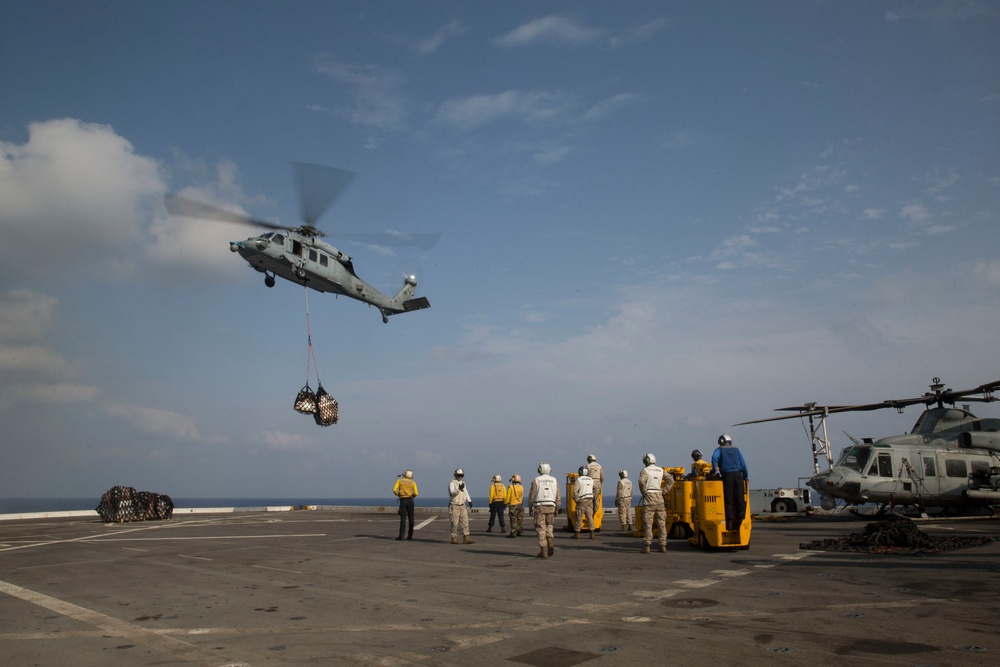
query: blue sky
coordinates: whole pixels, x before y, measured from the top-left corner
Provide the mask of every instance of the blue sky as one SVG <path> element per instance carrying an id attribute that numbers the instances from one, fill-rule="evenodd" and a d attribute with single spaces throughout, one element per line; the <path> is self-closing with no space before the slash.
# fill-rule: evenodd
<path id="1" fill-rule="evenodd" d="M 636 474 L 647 450 L 667 465 L 688 465 L 690 449 L 712 450 L 718 434 L 728 431 L 746 454 L 754 487 L 789 486 L 812 469 L 809 443 L 798 421 L 731 427 L 799 402 L 864 403 L 920 395 L 936 375 L 957 390 L 1000 379 L 996 340 L 1000 324 L 1000 232 L 1000 8 L 989 2 L 546 3 L 208 2 L 136 3 L 2 2 L 0 12 L 0 355 L 1 496 L 96 496 L 116 483 L 178 496 L 382 496 L 404 468 L 413 468 L 425 496 L 441 496 L 454 467 L 465 467 L 474 496 L 493 474 L 530 476 L 541 459 L 568 473 L 594 453 L 611 474 L 624 467 Z M 319 226 L 330 232 L 435 232 L 443 239 L 428 252 L 343 244 L 361 276 L 386 292 L 399 289 L 403 270 L 416 270 L 433 308 L 382 322 L 377 310 L 311 291 L 312 338 L 323 385 L 340 401 L 341 423 L 323 430 L 290 407 L 307 374 L 304 289 L 285 282 L 271 289 L 227 245 L 256 231 L 168 217 L 162 199 L 169 191 L 294 226 L 298 210 L 289 161 L 337 165 L 360 175 Z M 908 431 L 920 411 L 847 414 L 829 420 L 832 444 Z"/>

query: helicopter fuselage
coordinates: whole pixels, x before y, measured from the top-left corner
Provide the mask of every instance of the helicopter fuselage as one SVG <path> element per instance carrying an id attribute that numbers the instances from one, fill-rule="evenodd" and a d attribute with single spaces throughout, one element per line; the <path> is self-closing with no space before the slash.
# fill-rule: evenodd
<path id="1" fill-rule="evenodd" d="M 843 450 L 838 461 L 828 471 L 814 476 L 806 483 L 820 493 L 823 507 L 832 510 L 836 498 L 851 503 L 889 503 L 901 505 L 914 504 L 939 507 L 955 507 L 1000 504 L 1000 475 L 996 474 L 1000 464 L 1000 419 L 980 419 L 963 409 L 937 407 L 923 411 L 911 433 L 872 440 L 857 441 Z M 984 489 L 974 479 L 986 481 Z"/>
<path id="2" fill-rule="evenodd" d="M 265 274 L 265 283 L 270 287 L 274 285 L 273 275 L 320 292 L 339 294 L 375 306 L 382 312 L 384 322 L 390 315 L 431 307 L 426 298 L 411 299 L 418 281 L 412 276 L 407 277 L 403 288 L 393 297 L 387 296 L 357 276 L 350 257 L 328 243 L 315 237 L 289 232 L 270 232 L 244 240 L 230 243 L 230 250 L 237 253 L 254 269 Z"/>

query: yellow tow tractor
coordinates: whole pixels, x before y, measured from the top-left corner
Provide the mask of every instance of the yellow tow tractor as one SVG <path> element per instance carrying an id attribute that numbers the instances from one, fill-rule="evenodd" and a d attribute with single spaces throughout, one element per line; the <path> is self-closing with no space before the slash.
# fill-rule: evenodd
<path id="1" fill-rule="evenodd" d="M 724 549 L 749 549 L 752 521 L 749 505 L 748 485 L 744 480 L 743 491 L 747 509 L 743 521 L 738 530 L 729 531 L 725 530 L 725 510 L 723 496 L 723 485 L 720 479 L 706 479 L 693 480 L 694 493 L 693 504 L 691 511 L 693 533 L 689 538 L 689 543 L 704 550 L 715 548 Z"/>
<path id="2" fill-rule="evenodd" d="M 666 496 L 666 501 L 668 536 L 675 538 L 688 538 L 694 535 L 692 510 L 694 505 L 695 495 L 694 479 L 690 479 L 686 476 L 684 467 L 664 468 L 665 474 L 671 475 L 674 479 L 674 485 Z"/>

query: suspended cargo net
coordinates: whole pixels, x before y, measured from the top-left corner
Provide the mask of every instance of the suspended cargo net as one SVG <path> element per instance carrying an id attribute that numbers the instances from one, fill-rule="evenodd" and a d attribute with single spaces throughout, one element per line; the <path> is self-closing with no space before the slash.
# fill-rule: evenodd
<path id="1" fill-rule="evenodd" d="M 99 506 L 95 509 L 104 523 L 117 523 L 154 520 L 171 519 L 174 505 L 169 496 L 150 492 L 137 492 L 134 487 L 115 486 L 103 494 Z"/>
<path id="2" fill-rule="evenodd" d="M 919 556 L 984 545 L 992 543 L 996 538 L 979 536 L 965 537 L 957 536 L 933 537 L 920 530 L 913 521 L 898 515 L 890 515 L 885 519 L 868 524 L 863 530 L 850 533 L 846 538 L 818 540 L 810 543 L 800 544 L 800 549 L 811 550 L 861 552 L 876 554 L 892 554 L 914 556 Z"/>
<path id="3" fill-rule="evenodd" d="M 329 426 L 337 423 L 339 418 L 339 410 L 337 401 L 323 387 L 320 381 L 317 361 L 311 338 L 311 327 L 308 306 L 308 290 L 306 287 L 307 355 L 306 382 L 296 396 L 293 407 L 297 412 L 313 415 L 316 424 L 323 427 Z M 315 369 L 317 388 L 314 392 L 310 385 L 310 377 L 311 369 Z"/>

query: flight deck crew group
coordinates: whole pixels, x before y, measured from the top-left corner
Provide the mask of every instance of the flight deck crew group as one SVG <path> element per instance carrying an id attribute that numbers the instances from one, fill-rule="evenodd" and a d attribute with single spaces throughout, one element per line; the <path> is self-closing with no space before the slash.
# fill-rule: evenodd
<path id="1" fill-rule="evenodd" d="M 727 531 L 739 530 L 746 513 L 744 490 L 748 472 L 745 460 L 728 435 L 722 435 L 709 463 L 703 460 L 701 450 L 692 451 L 693 464 L 688 479 L 703 478 L 718 472 L 723 479 L 723 498 Z M 653 452 L 643 456 L 643 467 L 638 481 L 643 511 L 643 553 L 651 553 L 654 525 L 658 532 L 660 552 L 666 552 L 667 536 L 665 495 L 673 487 L 674 477 L 657 464 Z M 554 522 L 561 505 L 560 486 L 547 462 L 538 465 L 538 476 L 533 479 L 527 501 L 529 514 L 533 519 L 539 545 L 539 559 L 554 556 Z M 586 466 L 581 466 L 573 483 L 572 494 L 576 507 L 575 517 L 571 518 L 575 539 L 579 539 L 581 530 L 588 529 L 593 540 L 595 527 L 594 518 L 601 505 L 604 474 L 594 455 L 588 455 Z M 510 539 L 522 535 L 524 500 L 520 474 L 513 474 L 505 488 L 500 475 L 493 476 L 488 498 L 490 511 L 487 533 L 499 522 L 501 533 L 505 533 L 504 508 L 509 512 Z M 470 537 L 468 510 L 473 505 L 464 477 L 464 469 L 458 468 L 448 486 L 451 544 L 475 544 Z M 413 539 L 414 501 L 418 493 L 412 470 L 406 470 L 396 482 L 392 492 L 399 498 L 400 529 L 396 540 Z M 624 468 L 619 474 L 615 497 L 620 530 L 632 533 L 632 504 L 633 484 Z"/>

